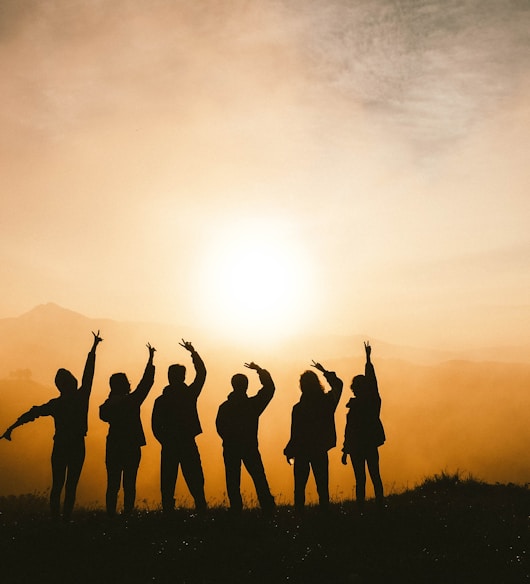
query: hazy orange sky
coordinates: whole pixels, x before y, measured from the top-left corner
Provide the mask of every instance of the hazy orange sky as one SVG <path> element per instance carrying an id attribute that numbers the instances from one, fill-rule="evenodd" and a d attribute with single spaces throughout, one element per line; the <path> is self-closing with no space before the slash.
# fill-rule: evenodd
<path id="1" fill-rule="evenodd" d="M 390 341 L 431 347 L 530 344 L 530 4 L 521 0 L 344 1 L 340 0 L 173 1 L 97 0 L 3 0 L 0 9 L 1 108 L 0 141 L 2 195 L 0 262 L 3 286 L 0 318 L 18 315 L 49 300 L 93 317 L 206 325 L 230 335 L 278 335 L 288 332 L 364 333 Z"/>

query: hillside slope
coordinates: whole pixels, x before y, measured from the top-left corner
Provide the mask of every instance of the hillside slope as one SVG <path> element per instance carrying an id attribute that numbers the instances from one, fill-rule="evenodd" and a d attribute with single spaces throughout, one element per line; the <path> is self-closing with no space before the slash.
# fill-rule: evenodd
<path id="1" fill-rule="evenodd" d="M 239 520 L 234 520 L 225 508 L 213 508 L 200 517 L 183 510 L 168 519 L 158 511 L 142 512 L 129 519 L 107 520 L 102 510 L 78 510 L 72 524 L 54 524 L 47 518 L 47 500 L 34 496 L 0 498 L 1 524 L 0 536 L 3 553 L 3 571 L 11 584 L 33 581 L 48 582 L 178 582 L 194 584 L 293 582 L 303 584 L 399 583 L 460 584 L 520 584 L 528 580 L 528 512 L 530 508 L 530 493 L 527 487 L 511 485 L 492 485 L 454 475 L 441 475 L 426 480 L 423 484 L 402 494 L 389 497 L 387 507 L 382 513 L 369 504 L 365 515 L 358 516 L 354 502 L 334 503 L 329 514 L 323 516 L 316 508 L 309 508 L 304 518 L 296 519 L 291 507 L 281 506 L 273 518 L 264 518 L 255 510 L 245 512 Z"/>

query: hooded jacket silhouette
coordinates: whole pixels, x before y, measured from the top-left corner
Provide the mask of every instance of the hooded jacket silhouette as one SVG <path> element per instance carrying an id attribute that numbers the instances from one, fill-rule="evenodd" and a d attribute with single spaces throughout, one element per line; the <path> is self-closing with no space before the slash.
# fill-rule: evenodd
<path id="1" fill-rule="evenodd" d="M 315 479 L 321 509 L 327 509 L 329 505 L 329 470 L 328 451 L 336 445 L 336 433 L 334 416 L 342 391 L 343 383 L 334 372 L 328 371 L 319 363 L 314 363 L 314 367 L 323 373 L 332 390 L 326 393 L 320 383 L 318 376 L 312 371 L 305 371 L 300 378 L 300 387 L 302 394 L 298 403 L 293 406 L 290 439 L 283 452 L 289 462 L 294 458 L 294 495 L 295 509 L 299 514 L 303 511 L 305 503 L 305 490 L 311 469 Z"/>
<path id="2" fill-rule="evenodd" d="M 184 341 L 180 344 L 190 352 L 195 370 L 195 379 L 189 386 L 185 382 L 185 367 L 181 365 L 171 365 L 168 371 L 169 384 L 155 401 L 152 416 L 152 427 L 153 433 L 162 446 L 161 457 L 161 490 L 163 511 L 168 512 L 174 510 L 174 494 L 179 467 L 182 467 L 182 473 L 195 502 L 196 510 L 206 509 L 206 502 L 204 490 L 204 478 L 199 451 L 195 439 L 202 431 L 197 409 L 197 401 L 206 380 L 206 368 L 202 359 L 189 342 Z"/>
<path id="3" fill-rule="evenodd" d="M 141 406 L 148 394 L 154 382 L 155 368 L 153 364 L 153 356 L 155 349 L 148 344 L 149 356 L 142 379 L 134 391 L 130 393 L 130 385 L 126 375 L 122 373 L 113 374 L 110 379 L 111 391 L 109 397 L 100 407 L 100 419 L 110 424 L 106 442 L 106 456 L 107 480 L 106 503 L 107 512 L 110 517 L 115 514 L 118 494 L 122 480 L 124 493 L 124 513 L 128 514 L 133 510 L 136 496 L 136 479 L 141 457 L 141 447 L 146 444 L 140 413 Z"/>
<path id="4" fill-rule="evenodd" d="M 380 418 L 381 402 L 374 366 L 371 362 L 366 362 L 365 369 L 364 382 L 363 387 L 356 391 L 357 396 L 351 398 L 346 405 L 348 409 L 343 449 L 343 453 L 350 454 L 364 450 L 368 447 L 378 447 L 384 444 L 386 438 L 382 422 Z"/>
<path id="5" fill-rule="evenodd" d="M 368 448 L 381 446 L 385 441 L 385 431 L 380 417 L 381 409 L 381 398 L 377 384 L 374 367 L 371 361 L 367 361 L 365 366 L 364 381 L 359 388 L 355 390 L 356 396 L 351 398 L 346 405 L 349 411 L 346 416 L 346 428 L 344 434 L 344 444 L 342 450 L 345 454 L 354 454 L 359 451 L 363 452 Z"/>
<path id="6" fill-rule="evenodd" d="M 334 416 L 342 391 L 343 383 L 334 372 L 325 371 L 324 375 L 331 387 L 331 391 L 325 393 L 320 389 L 311 386 L 303 390 L 299 402 L 293 406 L 292 413 L 291 433 L 289 441 L 285 448 L 284 453 L 287 458 L 294 458 L 298 455 L 305 455 L 317 451 L 327 451 L 336 446 L 337 439 Z"/>
<path id="7" fill-rule="evenodd" d="M 386 439 L 383 425 L 380 419 L 381 399 L 374 367 L 371 361 L 371 353 L 372 349 L 369 343 L 365 341 L 364 345 L 366 354 L 365 375 L 355 375 L 352 381 L 351 388 L 355 397 L 349 399 L 343 448 L 342 463 L 347 464 L 348 454 L 351 460 L 355 477 L 356 498 L 361 512 L 364 506 L 366 482 L 366 468 L 367 466 L 374 488 L 376 502 L 381 506 L 383 501 L 384 491 L 379 466 L 379 456 L 378 447 L 382 445 Z"/>
<path id="8" fill-rule="evenodd" d="M 253 480 L 260 505 L 262 509 L 269 511 L 273 509 L 275 505 L 274 500 L 270 492 L 258 446 L 258 430 L 259 418 L 273 397 L 275 390 L 275 386 L 269 372 L 253 363 L 246 366 L 257 371 L 262 387 L 252 398 L 247 395 L 248 379 L 244 374 L 237 374 L 233 376 L 232 383 L 234 390 L 228 396 L 227 400 L 220 405 L 216 419 L 217 432 L 223 440 L 223 454 L 225 466 L 227 489 L 231 510 L 238 512 L 242 510 L 242 500 L 240 490 L 241 466 L 242 462 Z"/>
<path id="9" fill-rule="evenodd" d="M 32 421 L 42 416 L 53 416 L 55 426 L 54 443 L 51 459 L 52 469 L 52 487 L 50 493 L 50 510 L 53 518 L 58 518 L 60 514 L 60 501 L 63 488 L 65 486 L 65 494 L 63 506 L 63 519 L 69 520 L 75 503 L 76 491 L 85 458 L 85 438 L 88 429 L 87 418 L 95 367 L 96 349 L 101 339 L 98 332 L 93 334 L 94 340 L 86 360 L 80 388 L 71 372 L 63 368 L 59 369 L 55 377 L 55 384 L 61 395 L 41 405 L 35 406 L 20 416 L 17 420 L 1 437 L 11 440 L 11 432 L 17 427 Z"/>

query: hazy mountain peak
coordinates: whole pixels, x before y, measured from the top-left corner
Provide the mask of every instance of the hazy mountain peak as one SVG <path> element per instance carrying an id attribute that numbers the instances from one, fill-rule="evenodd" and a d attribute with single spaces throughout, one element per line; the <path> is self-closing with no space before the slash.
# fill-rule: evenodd
<path id="1" fill-rule="evenodd" d="M 39 304 L 27 312 L 22 314 L 20 318 L 24 318 L 43 317 L 43 316 L 55 318 L 59 316 L 75 316 L 81 318 L 86 318 L 84 315 L 63 307 L 53 302 L 49 302 L 44 304 Z"/>

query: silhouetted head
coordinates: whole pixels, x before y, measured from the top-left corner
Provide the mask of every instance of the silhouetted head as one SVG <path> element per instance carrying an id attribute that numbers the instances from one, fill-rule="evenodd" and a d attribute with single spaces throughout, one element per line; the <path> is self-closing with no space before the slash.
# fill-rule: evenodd
<path id="1" fill-rule="evenodd" d="M 364 375 L 360 374 L 353 377 L 351 385 L 351 389 L 355 396 L 358 397 L 363 394 L 366 387 L 366 379 Z"/>
<path id="2" fill-rule="evenodd" d="M 231 382 L 234 392 L 241 394 L 246 394 L 248 387 L 248 378 L 245 374 L 238 373 L 232 376 Z"/>
<path id="3" fill-rule="evenodd" d="M 300 379 L 300 388 L 303 395 L 311 396 L 323 394 L 324 390 L 320 382 L 318 375 L 314 372 L 310 370 L 307 370 L 301 374 Z"/>
<path id="4" fill-rule="evenodd" d="M 184 383 L 186 370 L 185 366 L 178 364 L 174 364 L 169 367 L 168 372 L 168 378 L 170 385 L 179 385 Z"/>
<path id="5" fill-rule="evenodd" d="M 71 372 L 64 368 L 60 368 L 57 372 L 55 378 L 55 384 L 57 388 L 61 394 L 73 392 L 77 390 L 77 379 L 73 376 Z"/>
<path id="6" fill-rule="evenodd" d="M 130 383 L 125 373 L 115 373 L 110 377 L 109 382 L 111 390 L 110 395 L 126 395 L 130 393 Z"/>

